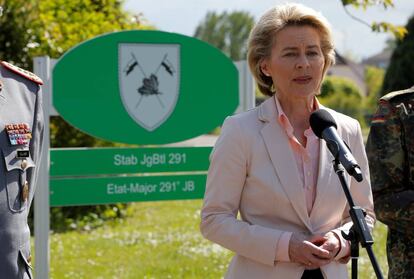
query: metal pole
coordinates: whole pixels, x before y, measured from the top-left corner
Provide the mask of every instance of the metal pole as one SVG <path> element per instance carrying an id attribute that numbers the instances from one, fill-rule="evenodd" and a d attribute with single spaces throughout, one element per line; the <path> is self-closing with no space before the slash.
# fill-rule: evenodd
<path id="1" fill-rule="evenodd" d="M 45 124 L 44 135 L 43 150 L 41 156 L 41 163 L 34 201 L 34 224 L 35 246 L 35 270 L 36 278 L 46 279 L 49 278 L 49 230 L 50 226 L 49 211 L 49 160 L 50 138 L 49 124 L 51 88 L 50 81 L 50 60 L 48 56 L 34 58 L 34 71 L 44 82 L 43 88 L 42 86 L 44 118 L 44 126 Z"/>
<path id="2" fill-rule="evenodd" d="M 238 71 L 239 75 L 239 106 L 236 113 L 248 110 L 255 107 L 255 85 L 253 77 L 248 67 L 247 61 L 243 60 L 244 61 L 240 61 L 234 62 Z"/>

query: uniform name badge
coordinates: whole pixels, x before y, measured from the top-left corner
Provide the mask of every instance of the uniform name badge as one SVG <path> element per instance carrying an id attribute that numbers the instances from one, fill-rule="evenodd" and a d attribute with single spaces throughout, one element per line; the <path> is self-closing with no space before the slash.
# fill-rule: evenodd
<path id="1" fill-rule="evenodd" d="M 30 157 L 30 151 L 28 150 L 18 150 L 17 152 L 17 156 L 15 157 L 20 158 L 21 158 L 21 159 Z"/>

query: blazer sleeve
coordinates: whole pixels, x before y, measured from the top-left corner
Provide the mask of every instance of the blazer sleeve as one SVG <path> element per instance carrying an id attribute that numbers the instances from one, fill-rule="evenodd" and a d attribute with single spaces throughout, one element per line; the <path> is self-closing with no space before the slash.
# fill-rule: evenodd
<path id="1" fill-rule="evenodd" d="M 359 182 L 352 178 L 350 180 L 349 189 L 355 205 L 364 209 L 367 214 L 365 218 L 370 231 L 372 232 L 376 219 L 374 211 L 373 198 L 371 187 L 369 169 L 367 157 L 365 150 L 361 129 L 359 123 L 356 121 L 355 129 L 356 128 L 352 136 L 354 139 L 350 147 L 353 154 L 361 169 L 363 176 L 363 181 Z M 349 212 L 349 205 L 348 203 L 343 212 L 342 225 L 334 231 L 342 230 L 346 232 L 350 229 L 353 224 Z M 348 255 L 341 249 L 340 253 L 335 257 L 338 259 Z M 343 237 L 339 232 L 338 234 L 342 239 Z"/>
<path id="2" fill-rule="evenodd" d="M 237 219 L 241 198 L 243 194 L 243 187 L 248 174 L 249 154 L 249 148 L 246 137 L 244 137 L 240 126 L 239 121 L 236 117 L 228 117 L 223 124 L 221 135 L 217 141 L 210 157 L 210 165 L 208 173 L 204 202 L 201 213 L 201 222 L 200 229 L 203 236 L 208 239 L 240 255 L 255 261 L 268 265 L 274 265 L 277 244 L 283 232 L 276 230 L 253 224 Z"/>

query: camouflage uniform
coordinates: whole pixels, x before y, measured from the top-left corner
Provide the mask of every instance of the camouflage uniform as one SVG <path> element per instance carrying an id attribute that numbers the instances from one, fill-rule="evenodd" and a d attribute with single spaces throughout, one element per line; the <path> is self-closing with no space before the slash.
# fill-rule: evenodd
<path id="1" fill-rule="evenodd" d="M 372 121 L 367 144 L 367 152 L 371 173 L 371 179 L 374 198 L 375 211 L 379 220 L 388 226 L 387 253 L 389 268 L 389 278 L 408 279 L 414 279 L 414 87 L 408 89 L 389 93 L 380 99 L 378 110 Z"/>

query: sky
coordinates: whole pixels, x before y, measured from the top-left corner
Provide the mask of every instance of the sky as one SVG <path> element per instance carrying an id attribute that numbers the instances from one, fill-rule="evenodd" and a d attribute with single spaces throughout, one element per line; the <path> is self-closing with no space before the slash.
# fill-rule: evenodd
<path id="1" fill-rule="evenodd" d="M 196 28 L 203 20 L 207 12 L 212 11 L 220 13 L 224 11 L 230 12 L 235 11 L 245 11 L 251 14 L 257 20 L 267 10 L 276 4 L 280 4 L 293 1 L 265 0 L 126 0 L 124 8 L 133 13 L 142 13 L 145 19 L 159 30 L 177 33 L 189 36 L 193 36 Z M 340 54 L 349 56 L 357 60 L 363 59 L 381 52 L 386 45 L 385 41 L 393 35 L 387 34 L 373 33 L 370 28 L 358 22 L 347 15 L 341 4 L 341 0 L 298 0 L 293 2 L 301 3 L 314 9 L 322 13 L 328 20 L 332 26 L 335 45 L 337 50 Z M 414 14 L 414 0 L 394 0 L 394 7 L 386 10 L 381 6 L 370 7 L 365 11 L 351 7 L 348 8 L 350 13 L 368 22 L 378 21 L 387 21 L 396 25 L 406 25 L 408 18 Z"/>

